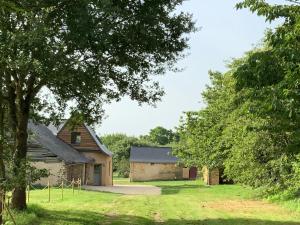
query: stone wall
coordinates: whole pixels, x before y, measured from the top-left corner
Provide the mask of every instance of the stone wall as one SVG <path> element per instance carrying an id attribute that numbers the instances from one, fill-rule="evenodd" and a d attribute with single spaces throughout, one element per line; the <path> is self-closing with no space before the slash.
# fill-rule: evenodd
<path id="1" fill-rule="evenodd" d="M 175 164 L 152 163 L 139 163 L 133 162 L 131 163 L 130 164 L 130 180 L 133 181 L 140 181 L 161 180 L 170 180 L 183 179 L 183 169 L 182 167 Z"/>
<path id="2" fill-rule="evenodd" d="M 88 158 L 93 159 L 93 163 L 87 164 L 69 164 L 67 165 L 63 162 L 48 163 L 44 162 L 33 162 L 30 164 L 38 169 L 46 169 L 50 172 L 50 176 L 46 178 L 42 178 L 38 181 L 34 183 L 45 186 L 46 186 L 49 180 L 51 185 L 55 186 L 60 185 L 63 177 L 70 182 L 74 179 L 76 182 L 80 178 L 84 184 L 90 185 L 94 185 L 94 165 L 100 164 L 102 168 L 101 181 L 101 186 L 109 186 L 113 185 L 112 176 L 112 157 L 104 155 L 100 152 L 85 152 L 81 153 Z"/>
<path id="3" fill-rule="evenodd" d="M 86 127 L 82 123 L 82 125 L 76 127 L 71 131 L 79 132 L 81 136 L 81 140 L 80 144 L 76 145 L 71 144 L 71 132 L 67 126 L 66 126 L 58 133 L 58 137 L 65 142 L 71 145 L 80 152 L 86 157 L 92 160 L 94 162 L 86 165 L 84 173 L 85 175 L 84 184 L 90 185 L 94 185 L 94 165 L 101 164 L 101 186 L 110 186 L 113 184 L 112 177 L 112 157 L 105 154 L 101 152 L 99 147 Z"/>
<path id="4" fill-rule="evenodd" d="M 50 185 L 55 185 L 53 186 L 60 185 L 62 178 L 62 177 L 66 178 L 65 175 L 66 173 L 65 166 L 64 162 L 49 163 L 41 162 L 32 162 L 31 165 L 38 169 L 46 169 L 50 172 L 50 176 L 47 178 L 42 178 L 38 181 L 34 183 L 39 185 L 46 186 L 47 186 L 48 182 L 49 181 L 50 181 Z"/>
<path id="5" fill-rule="evenodd" d="M 69 165 L 66 165 L 66 176 L 68 181 L 70 182 L 74 179 L 76 182 L 79 179 L 81 179 L 83 183 L 84 181 L 84 175 L 85 165 L 83 164 L 73 164 Z"/>
<path id="6" fill-rule="evenodd" d="M 94 165 L 97 164 L 101 164 L 102 168 L 101 181 L 101 185 L 104 186 L 109 186 L 113 185 L 112 178 L 112 158 L 111 156 L 107 156 L 103 154 L 100 152 L 83 152 L 82 154 L 86 157 L 94 160 L 93 164 L 88 164 L 86 167 L 86 177 L 85 184 L 90 185 L 94 185 Z"/>

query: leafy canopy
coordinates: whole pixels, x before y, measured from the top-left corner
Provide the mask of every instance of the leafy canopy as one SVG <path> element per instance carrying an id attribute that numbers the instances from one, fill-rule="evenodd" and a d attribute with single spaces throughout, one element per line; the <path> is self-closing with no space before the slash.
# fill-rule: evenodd
<path id="1" fill-rule="evenodd" d="M 151 129 L 148 135 L 141 136 L 141 138 L 152 143 L 154 143 L 157 145 L 169 145 L 173 143 L 174 142 L 178 141 L 178 135 L 173 130 L 164 128 L 165 127 L 158 126 L 152 129 Z"/>
<path id="2" fill-rule="evenodd" d="M 299 121 L 300 117 L 299 109 L 300 105 L 299 90 L 300 66 L 300 46 L 299 42 L 300 32 L 300 9 L 299 0 L 290 5 L 279 5 L 273 6 L 261 0 L 246 0 L 236 6 L 240 8 L 247 8 L 271 21 L 278 18 L 283 18 L 283 23 L 275 29 L 267 31 L 262 47 L 248 52 L 242 58 L 234 60 L 225 74 L 217 73 L 211 73 L 211 79 L 212 83 L 202 95 L 207 104 L 206 108 L 197 112 L 189 112 L 183 119 L 179 130 L 180 136 L 180 142 L 177 149 L 178 156 L 188 163 L 213 168 L 225 168 L 224 174 L 236 182 L 258 188 L 268 194 L 285 193 L 289 196 L 299 196 L 300 190 L 299 175 L 300 161 L 300 141 L 299 137 L 300 125 Z"/>
<path id="3" fill-rule="evenodd" d="M 11 121 L 11 128 L 14 133 L 15 145 L 12 151 L 13 159 L 13 172 L 15 177 L 25 177 L 25 167 L 27 155 L 27 140 L 28 136 L 27 125 L 30 117 L 39 118 L 46 112 L 48 117 L 53 120 L 57 114 L 61 117 L 68 108 L 72 114 L 88 123 L 99 121 L 103 115 L 103 104 L 120 99 L 125 95 L 140 103 L 148 103 L 153 104 L 160 99 L 164 92 L 152 77 L 156 75 L 164 74 L 167 69 L 174 69 L 175 62 L 184 56 L 184 50 L 188 48 L 188 40 L 187 35 L 195 30 L 191 15 L 187 13 L 175 13 L 176 7 L 182 4 L 184 0 L 117 0 L 51 0 L 47 1 L 39 0 L 26 0 L 22 1 L 6 0 L 0 0 L 0 69 L 3 80 L 4 98 L 8 107 Z M 12 207 L 18 209 L 26 209 L 25 181 L 21 181 L 14 189 L 12 201 Z M 41 99 L 40 94 L 42 89 L 47 90 L 47 96 L 52 95 L 53 104 L 49 103 L 49 99 Z"/>
<path id="4" fill-rule="evenodd" d="M 14 89 L 18 88 L 23 99 L 31 102 L 42 87 L 47 87 L 60 103 L 72 100 L 76 107 L 86 118 L 93 119 L 101 116 L 102 103 L 118 100 L 125 95 L 136 101 L 153 103 L 160 99 L 163 91 L 157 82 L 151 80 L 150 76 L 161 74 L 167 69 L 172 69 L 175 62 L 183 56 L 183 52 L 188 46 L 187 34 L 195 30 L 190 14 L 184 13 L 174 13 L 175 8 L 181 4 L 183 0 L 132 1 L 96 0 L 78 0 L 70 2 L 65 0 L 53 1 L 36 1 L 30 0 L 17 2 L 8 0 L 0 6 L 0 67 L 2 74 L 6 76 L 7 88 L 10 84 Z"/>

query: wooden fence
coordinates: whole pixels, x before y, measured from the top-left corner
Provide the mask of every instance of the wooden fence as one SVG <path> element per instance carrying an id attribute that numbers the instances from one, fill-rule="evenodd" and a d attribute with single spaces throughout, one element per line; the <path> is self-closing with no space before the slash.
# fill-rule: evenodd
<path id="1" fill-rule="evenodd" d="M 48 201 L 50 204 L 51 200 L 51 188 L 57 188 L 61 189 L 61 198 L 63 201 L 64 197 L 64 192 L 66 188 L 71 188 L 74 196 L 75 192 L 75 189 L 77 189 L 78 193 L 81 191 L 82 187 L 82 181 L 79 177 L 78 180 L 73 179 L 70 183 L 69 181 L 63 179 L 61 183 L 58 187 L 56 186 L 52 186 L 52 185 L 48 179 L 48 185 L 41 190 L 47 190 L 48 194 Z M 29 204 L 31 195 L 30 196 L 31 190 L 37 189 L 31 184 L 30 183 L 27 187 L 27 201 Z"/>
<path id="2" fill-rule="evenodd" d="M 53 188 L 57 188 L 61 189 L 61 198 L 63 201 L 64 197 L 64 193 L 65 189 L 70 188 L 71 188 L 74 196 L 76 188 L 79 194 L 82 188 L 82 183 L 81 179 L 79 179 L 75 181 L 75 179 L 74 179 L 70 182 L 66 180 L 62 180 L 61 184 L 57 187 L 58 186 L 52 186 L 49 179 L 47 186 L 42 189 L 46 191 L 47 189 L 48 197 L 47 195 L 49 204 L 51 201 L 51 189 Z M 5 193 L 0 193 L 1 202 L 0 206 L 2 210 L 0 215 L 1 215 L 7 220 L 11 221 L 13 225 L 17 225 L 16 221 L 11 210 L 10 211 L 10 206 L 11 196 Z M 32 190 L 38 190 L 32 184 L 28 184 L 30 185 L 27 185 L 27 203 L 31 202 L 30 201 L 31 193 Z"/>

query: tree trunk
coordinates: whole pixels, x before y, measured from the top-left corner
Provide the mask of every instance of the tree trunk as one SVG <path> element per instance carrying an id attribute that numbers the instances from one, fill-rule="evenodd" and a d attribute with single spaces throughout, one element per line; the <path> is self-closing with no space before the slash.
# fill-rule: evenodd
<path id="1" fill-rule="evenodd" d="M 13 209 L 22 210 L 26 209 L 27 205 L 26 204 L 26 163 L 27 147 L 28 129 L 27 131 L 28 119 L 28 115 L 23 114 L 22 116 L 18 115 L 17 127 L 16 132 L 16 138 L 15 142 L 16 146 L 16 151 L 14 157 L 14 165 L 13 172 L 18 181 L 13 192 L 12 199 L 12 207 Z"/>
<path id="2" fill-rule="evenodd" d="M 3 202 L 2 202 L 4 199 L 4 195 L 1 191 L 3 190 L 0 190 L 0 225 L 2 225 L 4 223 L 3 219 L 3 215 L 2 215 L 4 211 L 3 206 Z"/>
<path id="3" fill-rule="evenodd" d="M 2 184 L 2 183 L 5 179 L 5 170 L 3 156 L 3 148 L 4 150 L 3 141 L 3 137 L 1 137 L 0 144 L 0 225 L 3 224 L 3 215 L 2 217 L 3 209 L 2 207 L 3 205 L 2 201 L 4 200 L 5 193 L 5 190 Z M 3 128 L 2 123 L 1 125 L 0 123 L 1 134 L 3 130 Z"/>
<path id="4" fill-rule="evenodd" d="M 32 75 L 26 80 L 27 75 L 22 74 L 18 75 L 13 73 L 11 74 L 6 74 L 5 79 L 6 86 L 8 89 L 8 105 L 11 124 L 11 128 L 14 135 L 15 147 L 13 153 L 13 174 L 16 181 L 13 192 L 11 205 L 13 209 L 22 210 L 26 209 L 27 205 L 26 204 L 26 160 L 27 154 L 28 124 L 31 104 L 35 96 L 43 85 L 35 85 L 36 80 L 36 76 Z"/>
<path id="5" fill-rule="evenodd" d="M 12 199 L 12 208 L 18 210 L 25 210 L 27 208 L 26 199 L 26 185 L 17 185 L 19 186 L 15 188 L 13 192 Z"/>
<path id="6" fill-rule="evenodd" d="M 4 105 L 2 89 L 2 79 L 0 82 L 0 225 L 3 224 L 3 210 L 4 210 L 2 206 L 3 206 L 3 202 L 1 201 L 5 201 L 5 188 L 3 184 L 3 183 L 5 180 L 5 173 L 4 154 L 4 143 L 5 135 L 4 130 L 5 110 L 6 110 Z"/>
<path id="7" fill-rule="evenodd" d="M 1 135 L 2 136 L 0 142 L 0 225 L 3 224 L 3 216 L 2 214 L 4 209 L 2 208 L 3 204 L 2 201 L 4 200 L 5 196 L 5 189 L 2 183 L 5 179 L 5 167 L 3 157 L 3 152 L 4 148 L 3 141 L 3 136 Z M 2 134 L 4 133 L 3 124 L 4 123 L 0 122 L 0 127 L 1 131 L 0 131 Z M 2 119 L 2 118 L 0 119 L 1 121 Z"/>

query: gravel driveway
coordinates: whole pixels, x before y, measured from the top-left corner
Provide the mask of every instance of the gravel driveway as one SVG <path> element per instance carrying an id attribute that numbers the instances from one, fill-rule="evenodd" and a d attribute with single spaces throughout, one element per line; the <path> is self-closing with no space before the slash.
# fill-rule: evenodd
<path id="1" fill-rule="evenodd" d="M 86 186 L 82 186 L 83 189 L 92 191 L 107 192 L 117 193 L 129 195 L 160 195 L 161 193 L 161 188 L 155 186 L 145 185 L 124 185 L 104 186 L 90 186 L 84 185 Z"/>

